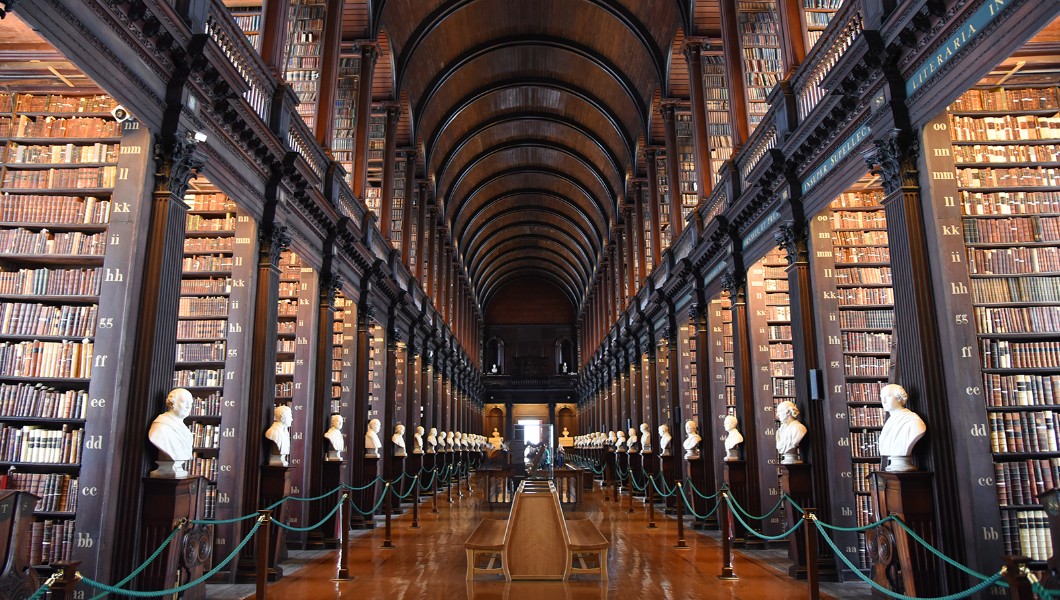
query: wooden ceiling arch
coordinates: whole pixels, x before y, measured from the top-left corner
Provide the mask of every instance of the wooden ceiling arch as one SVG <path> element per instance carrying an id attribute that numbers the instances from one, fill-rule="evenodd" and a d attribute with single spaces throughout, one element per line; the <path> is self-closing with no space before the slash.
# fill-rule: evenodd
<path id="1" fill-rule="evenodd" d="M 637 172 L 638 139 L 652 139 L 653 109 L 661 91 L 686 89 L 671 78 L 688 76 L 675 70 L 682 32 L 697 15 L 695 3 L 683 8 L 677 0 L 537 0 L 528 3 L 505 0 L 364 0 L 373 31 L 386 34 L 395 93 L 408 98 L 410 145 L 423 148 L 424 175 L 430 182 L 478 299 L 484 304 L 507 282 L 534 277 L 559 285 L 575 307 L 580 307 L 618 219 L 618 204 L 626 197 L 628 174 Z"/>

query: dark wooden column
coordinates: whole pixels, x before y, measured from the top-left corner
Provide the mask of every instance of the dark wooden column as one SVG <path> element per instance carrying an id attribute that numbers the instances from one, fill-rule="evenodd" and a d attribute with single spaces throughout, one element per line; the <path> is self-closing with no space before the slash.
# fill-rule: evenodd
<path id="1" fill-rule="evenodd" d="M 384 391 L 382 429 L 379 436 L 382 442 L 382 454 L 383 476 L 388 479 L 396 478 L 397 474 L 394 468 L 393 444 L 391 438 L 397 423 L 396 398 L 396 383 L 397 375 L 396 371 L 398 347 L 398 334 L 396 322 L 400 307 L 392 304 L 389 308 L 387 322 L 385 329 L 385 342 Z"/>
<path id="2" fill-rule="evenodd" d="M 659 200 L 659 185 L 658 180 L 657 157 L 664 150 L 656 145 L 645 150 L 646 157 L 649 204 L 652 232 L 652 270 L 659 265 L 662 251 Z"/>
<path id="3" fill-rule="evenodd" d="M 427 189 L 427 182 L 422 180 L 417 182 L 418 194 L 417 241 L 416 264 L 409 269 L 426 292 L 428 286 L 425 283 L 423 266 L 426 261 L 424 253 L 428 251 L 428 247 L 427 240 L 429 236 L 430 224 L 429 215 L 427 207 L 428 196 Z"/>
<path id="4" fill-rule="evenodd" d="M 676 317 L 671 306 L 669 309 L 669 334 L 667 338 L 667 350 L 668 354 L 667 367 L 668 386 L 669 398 L 665 401 L 669 403 L 670 420 L 669 425 L 674 441 L 682 439 L 683 415 L 681 404 L 681 369 L 679 363 L 681 359 L 678 347 L 679 332 L 676 323 Z M 675 442 L 672 453 L 680 459 L 679 442 Z"/>
<path id="5" fill-rule="evenodd" d="M 325 15 L 318 98 L 315 125 L 315 136 L 320 145 L 326 149 L 331 149 L 333 143 L 334 117 L 338 80 L 338 72 L 344 0 L 328 0 Z"/>
<path id="6" fill-rule="evenodd" d="M 423 262 L 421 266 L 421 271 L 425 268 L 426 272 L 421 274 L 420 281 L 424 283 L 424 292 L 433 303 L 435 284 L 434 274 L 436 261 L 436 231 L 434 225 L 434 217 L 435 207 L 432 201 L 430 204 L 425 203 L 424 212 L 425 210 L 423 225 L 421 231 L 424 241 L 421 245 L 421 250 L 425 253 Z"/>
<path id="7" fill-rule="evenodd" d="M 781 29 L 780 33 L 782 55 L 782 62 L 784 66 L 783 77 L 789 77 L 805 59 L 807 50 L 805 41 L 804 28 L 802 21 L 803 2 L 799 0 L 779 0 L 780 10 L 780 21 Z"/>
<path id="8" fill-rule="evenodd" d="M 323 490 L 324 472 L 324 433 L 330 427 L 331 409 L 332 365 L 334 348 L 335 296 L 342 286 L 342 277 L 336 274 L 332 250 L 333 238 L 326 241 L 319 289 L 317 329 L 314 341 L 316 356 L 310 414 L 312 418 L 307 431 L 306 454 L 303 458 L 308 475 L 308 495 L 316 496 L 328 490 Z M 333 506 L 333 499 L 311 503 L 308 519 L 310 523 L 318 523 Z M 321 531 L 309 533 L 308 542 L 322 543 Z"/>
<path id="9" fill-rule="evenodd" d="M 686 60 L 690 85 L 690 102 L 691 106 L 696 169 L 698 186 L 698 195 L 701 204 L 703 199 L 709 196 L 712 190 L 712 178 L 709 170 L 710 162 L 710 149 L 707 131 L 707 120 L 705 104 L 705 91 L 702 70 L 702 57 L 703 41 L 695 38 L 686 38 L 683 49 Z"/>
<path id="10" fill-rule="evenodd" d="M 748 315 L 746 279 L 741 260 L 736 262 L 736 266 L 722 274 L 722 287 L 730 293 L 733 336 L 733 350 L 735 377 L 736 412 L 739 419 L 740 428 L 746 442 L 744 446 L 747 475 L 747 497 L 738 499 L 751 514 L 762 514 L 760 487 L 759 460 L 759 449 L 756 443 L 757 438 L 756 411 L 754 396 L 752 366 L 750 361 L 751 349 L 751 340 Z"/>
<path id="11" fill-rule="evenodd" d="M 643 204 L 643 192 L 644 180 L 638 179 L 633 181 L 634 197 L 634 204 L 635 218 L 634 223 L 637 228 L 636 239 L 637 241 L 635 249 L 637 253 L 638 261 L 636 280 L 637 287 L 631 291 L 631 295 L 635 295 L 639 291 L 639 287 L 647 276 L 646 263 L 646 255 L 647 249 L 644 237 L 645 226 Z"/>
<path id="12" fill-rule="evenodd" d="M 423 423 L 428 434 L 431 427 L 437 427 L 435 405 L 433 391 L 433 381 L 434 367 L 430 359 L 431 354 L 429 338 L 425 338 L 423 344 L 423 348 L 420 359 L 420 369 L 419 373 L 420 381 L 420 396 L 424 414 Z"/>
<path id="13" fill-rule="evenodd" d="M 643 419 L 653 431 L 658 423 L 660 412 L 660 403 L 658 391 L 658 373 L 657 346 L 654 339 L 654 332 L 649 337 L 647 352 L 648 362 L 645 375 L 645 380 L 644 384 L 647 388 L 646 392 L 647 402 L 644 412 Z M 654 453 L 655 444 L 653 441 L 652 445 Z M 633 425 L 639 428 L 639 423 Z"/>
<path id="14" fill-rule="evenodd" d="M 722 48 L 726 69 L 733 136 L 734 154 L 737 148 L 743 145 L 749 137 L 749 123 L 747 111 L 744 70 L 740 40 L 741 36 L 737 16 L 737 0 L 719 0 L 721 18 Z"/>
<path id="15" fill-rule="evenodd" d="M 351 179 L 351 187 L 354 194 L 358 199 L 364 199 L 367 185 L 368 140 L 372 95 L 372 83 L 375 64 L 378 57 L 378 50 L 375 42 L 363 41 L 356 45 L 361 54 L 360 61 L 359 83 L 357 96 L 355 138 Z"/>
<path id="16" fill-rule="evenodd" d="M 683 222 L 681 206 L 679 155 L 677 144 L 675 112 L 677 107 L 677 100 L 665 99 L 661 105 L 661 113 L 663 118 L 667 161 L 667 172 L 669 195 L 671 238 L 671 244 L 675 243 L 683 230 Z"/>
<path id="17" fill-rule="evenodd" d="M 626 266 L 626 258 L 624 255 L 624 231 L 621 222 L 617 222 L 614 229 L 616 239 L 614 248 L 615 258 L 615 281 L 616 321 L 626 308 L 627 300 L 624 291 L 625 274 Z"/>
<path id="18" fill-rule="evenodd" d="M 270 203 L 259 228 L 259 249 L 251 340 L 249 388 L 246 398 L 248 405 L 244 444 L 244 476 L 240 516 L 259 510 L 261 473 L 261 467 L 265 462 L 263 443 L 265 430 L 272 421 L 275 396 L 276 335 L 280 273 L 279 264 L 280 255 L 290 245 L 291 239 L 285 226 L 275 224 L 276 203 Z M 248 544 L 240 556 L 239 572 L 254 572 L 255 544 Z M 252 526 L 252 521 L 244 521 L 240 539 L 248 533 Z"/>
<path id="19" fill-rule="evenodd" d="M 393 224 L 394 175 L 396 156 L 396 131 L 401 112 L 400 104 L 388 102 L 385 106 L 386 114 L 386 121 L 384 139 L 382 185 L 381 194 L 379 222 L 381 232 L 385 240 L 390 240 Z"/>
<path id="20" fill-rule="evenodd" d="M 285 54 L 287 49 L 287 37 L 290 8 L 290 0 L 263 0 L 263 6 L 260 54 L 265 62 L 280 79 L 284 71 Z"/>
<path id="21" fill-rule="evenodd" d="M 399 151 L 405 163 L 405 179 L 404 202 L 402 210 L 402 230 L 401 255 L 410 273 L 415 274 L 410 258 L 411 237 L 413 225 L 415 220 L 413 206 L 422 203 L 422 196 L 414 203 L 414 191 L 416 187 L 416 168 L 417 154 L 415 149 L 408 148 Z"/>
<path id="22" fill-rule="evenodd" d="M 885 193 L 883 203 L 887 224 L 892 272 L 897 342 L 897 351 L 892 353 L 897 364 L 897 380 L 909 394 L 909 406 L 921 413 L 929 428 L 930 436 L 925 440 L 930 450 L 928 457 L 934 472 L 937 525 L 940 536 L 940 550 L 965 565 L 968 545 L 974 538 L 966 540 L 962 521 L 961 482 L 957 481 L 958 468 L 953 439 L 969 433 L 952 431 L 953 418 L 948 413 L 945 365 L 939 357 L 959 350 L 944 345 L 941 338 L 933 283 L 932 262 L 941 261 L 936 248 L 928 242 L 918 166 L 920 148 L 917 136 L 905 127 L 874 141 L 875 151 L 866 159 L 874 173 L 880 175 Z M 946 591 L 961 589 L 965 582 L 947 569 Z M 904 107 L 896 110 L 896 120 L 901 124 L 904 120 Z M 921 443 L 918 455 L 926 450 Z"/>
<path id="23" fill-rule="evenodd" d="M 112 496 L 117 501 L 116 522 L 139 528 L 143 476 L 148 469 L 145 435 L 154 416 L 165 411 L 164 400 L 173 385 L 176 339 L 187 206 L 183 199 L 193 172 L 202 166 L 202 161 L 195 156 L 195 142 L 177 134 L 174 126 L 171 133 L 156 137 L 154 187 L 146 236 L 146 254 L 143 258 L 142 284 L 138 319 L 135 326 L 136 351 L 132 358 L 128 396 L 131 400 L 125 408 L 125 425 L 129 434 L 124 436 L 117 455 L 123 472 L 122 489 Z M 117 535 L 115 539 L 112 571 L 116 578 L 123 577 L 138 551 L 138 537 Z M 98 354 L 93 359 L 96 367 L 119 358 Z"/>
<path id="24" fill-rule="evenodd" d="M 695 385 L 697 392 L 698 413 L 700 417 L 699 426 L 702 439 L 700 446 L 700 461 L 693 468 L 702 469 L 704 480 L 707 486 L 716 486 L 718 481 L 714 452 L 715 446 L 714 440 L 722 433 L 719 420 L 715 418 L 715 411 L 712 406 L 710 375 L 714 368 L 710 363 L 712 357 L 709 345 L 708 331 L 709 327 L 708 316 L 710 305 L 706 299 L 703 291 L 700 287 L 696 292 L 696 302 L 690 307 L 689 316 L 695 327 L 696 351 L 694 358 L 697 366 Z M 702 278 L 697 274 L 695 278 L 696 282 L 702 282 Z M 724 407 L 724 399 L 720 402 Z"/>
<path id="25" fill-rule="evenodd" d="M 625 269 L 627 274 L 628 284 L 628 288 L 623 299 L 623 306 L 628 305 L 630 298 L 634 295 L 636 288 L 637 271 L 634 266 L 634 257 L 636 250 L 634 247 L 635 239 L 633 232 L 637 220 L 635 215 L 633 206 L 627 202 L 622 208 L 625 227 Z"/>
<path id="26" fill-rule="evenodd" d="M 364 461 L 365 443 L 364 437 L 369 420 L 368 415 L 371 386 L 369 374 L 372 367 L 369 351 L 371 342 L 370 328 L 374 312 L 370 299 L 375 282 L 372 280 L 377 276 L 374 268 L 362 278 L 361 295 L 358 304 L 355 361 L 354 404 L 353 434 L 349 446 L 349 453 L 353 485 L 358 486 L 363 485 L 376 476 L 374 472 L 367 477 Z"/>
<path id="27" fill-rule="evenodd" d="M 805 399 L 799 406 L 804 423 L 821 424 L 809 428 L 802 445 L 812 478 L 813 504 L 820 519 L 831 523 L 830 476 L 828 457 L 829 450 L 826 434 L 826 402 L 810 398 L 810 372 L 821 368 L 817 343 L 812 279 L 808 252 L 807 225 L 802 214 L 801 204 L 792 203 L 792 220 L 781 224 L 775 235 L 778 246 L 786 252 L 788 265 L 789 303 L 791 313 L 792 345 L 795 364 L 799 366 L 795 370 L 796 398 Z M 819 548 L 818 563 L 831 563 L 834 559 L 828 547 Z M 834 573 L 834 564 L 823 564 L 823 571 Z"/>

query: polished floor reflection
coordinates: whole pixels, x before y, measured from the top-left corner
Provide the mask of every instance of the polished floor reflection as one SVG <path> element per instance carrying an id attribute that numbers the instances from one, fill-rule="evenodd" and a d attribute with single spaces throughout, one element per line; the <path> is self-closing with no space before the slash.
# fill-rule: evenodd
<path id="1" fill-rule="evenodd" d="M 274 598 L 338 598 L 391 600 L 420 598 L 492 600 L 584 600 L 608 598 L 636 598 L 644 600 L 707 598 L 714 599 L 779 600 L 808 598 L 807 583 L 793 580 L 777 570 L 738 555 L 735 564 L 738 581 L 722 581 L 717 578 L 720 568 L 720 546 L 713 538 L 687 529 L 688 550 L 676 550 L 676 520 L 656 514 L 657 529 L 648 529 L 645 507 L 637 501 L 635 514 L 627 514 L 628 499 L 623 497 L 621 505 L 603 501 L 603 494 L 598 490 L 586 496 L 584 507 L 568 516 L 591 518 L 612 544 L 609 560 L 609 582 L 585 576 L 565 583 L 543 582 L 465 581 L 465 555 L 462 544 L 482 517 L 503 517 L 501 510 L 488 511 L 480 487 L 472 494 L 454 498 L 454 504 L 447 504 L 443 493 L 437 515 L 431 514 L 429 498 L 421 506 L 421 529 L 411 529 L 411 512 L 394 519 L 392 531 L 393 549 L 381 549 L 384 536 L 383 528 L 357 533 L 352 538 L 350 568 L 355 581 L 335 582 L 336 552 L 328 553 L 269 587 L 268 594 Z M 850 598 L 868 595 L 846 593 L 846 585 L 840 593 L 824 598 Z"/>

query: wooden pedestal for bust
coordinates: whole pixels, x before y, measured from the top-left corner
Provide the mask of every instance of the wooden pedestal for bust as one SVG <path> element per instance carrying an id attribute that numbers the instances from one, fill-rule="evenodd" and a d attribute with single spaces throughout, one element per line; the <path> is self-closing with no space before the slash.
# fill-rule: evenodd
<path id="1" fill-rule="evenodd" d="M 29 549 L 32 524 L 34 520 L 34 509 L 39 497 L 28 493 L 14 490 L 1 490 L 0 495 L 0 570 L 0 598 L 29 598 L 41 584 L 36 573 L 29 565 Z"/>
<path id="2" fill-rule="evenodd" d="M 140 532 L 142 542 L 140 560 L 145 559 L 169 537 L 175 524 L 181 519 L 202 519 L 204 515 L 207 482 L 203 476 L 182 478 L 143 478 L 144 486 L 142 517 Z M 167 589 L 201 577 L 213 551 L 213 526 L 187 525 L 166 548 L 161 556 L 150 564 L 138 577 L 138 590 L 158 590 Z M 197 586 L 184 592 L 184 598 L 195 600 L 205 597 L 205 586 Z"/>
<path id="3" fill-rule="evenodd" d="M 729 489 L 733 499 L 743 507 L 747 502 L 747 469 L 746 460 L 725 461 L 724 480 Z M 746 545 L 748 533 L 738 519 L 732 519 L 733 525 L 733 547 L 741 547 Z"/>
<path id="4" fill-rule="evenodd" d="M 678 481 L 676 473 L 676 457 L 671 454 L 659 456 L 660 468 L 666 487 L 663 487 L 663 481 L 659 481 L 659 486 L 662 491 L 666 492 L 671 488 L 675 488 Z M 665 514 L 676 514 L 676 502 L 678 501 L 677 492 L 665 498 Z"/>
<path id="5" fill-rule="evenodd" d="M 707 482 L 701 456 L 685 460 L 687 477 L 700 493 L 708 495 L 713 493 L 710 488 L 714 486 L 714 482 Z M 697 514 L 704 515 L 710 510 L 707 505 L 708 501 L 693 490 L 689 489 L 684 491 Z M 693 528 L 698 530 L 703 529 L 718 530 L 717 510 L 706 519 L 694 518 Z"/>
<path id="6" fill-rule="evenodd" d="M 351 492 L 351 497 L 356 507 L 366 512 L 375 506 L 381 484 L 377 482 L 365 489 Z M 353 482 L 353 487 L 362 487 L 376 479 L 379 473 L 380 457 L 362 457 L 353 460 L 363 460 L 362 480 Z M 364 515 L 353 509 L 351 519 L 351 529 L 373 529 L 375 525 L 372 515 Z"/>
<path id="7" fill-rule="evenodd" d="M 893 591 L 911 596 L 929 597 L 942 595 L 938 573 L 942 570 L 938 559 L 921 545 L 910 539 L 904 529 L 896 523 L 890 522 L 866 531 L 866 545 L 873 564 L 873 579 L 879 584 Z M 935 534 L 934 501 L 931 472 L 914 471 L 906 472 L 880 472 L 869 474 L 875 520 L 894 514 L 901 518 L 906 524 L 929 544 L 938 548 L 938 538 Z M 884 597 L 875 591 L 873 596 Z"/>
<path id="8" fill-rule="evenodd" d="M 290 473 L 293 467 L 270 466 L 261 466 L 260 492 L 259 506 L 264 507 L 270 506 L 290 494 L 291 484 Z M 282 578 L 283 572 L 279 564 L 286 556 L 286 544 L 282 543 L 284 530 L 274 524 L 269 527 L 270 532 L 267 562 L 267 577 L 270 582 Z M 250 543 L 244 548 L 239 561 L 236 579 L 241 582 L 255 581 L 257 568 L 257 543 Z M 273 509 L 272 519 L 286 522 L 285 502 Z"/>
<path id="9" fill-rule="evenodd" d="M 812 474 L 810 465 L 803 463 L 799 464 L 782 465 L 780 480 L 782 491 L 789 496 L 801 507 L 815 506 L 812 485 Z M 792 562 L 788 571 L 790 576 L 804 580 L 807 576 L 806 535 L 806 526 L 802 526 L 788 539 L 788 555 Z M 819 545 L 818 556 L 813 558 L 817 563 L 817 571 L 821 581 L 837 581 L 838 575 L 834 561 L 826 546 L 823 550 Z M 789 502 L 785 508 L 788 518 L 786 527 L 790 527 L 802 519 L 802 514 L 794 509 Z"/>

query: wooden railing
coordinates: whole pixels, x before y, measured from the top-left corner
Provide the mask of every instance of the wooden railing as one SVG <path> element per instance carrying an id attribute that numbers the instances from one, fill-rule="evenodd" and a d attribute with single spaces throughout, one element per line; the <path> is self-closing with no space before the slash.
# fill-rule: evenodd
<path id="1" fill-rule="evenodd" d="M 323 181 L 329 161 L 321 146 L 317 144 L 308 127 L 297 113 L 293 113 L 287 135 L 287 142 L 290 148 L 297 153 L 306 162 L 309 169 L 317 179 Z"/>
<path id="2" fill-rule="evenodd" d="M 205 31 L 219 47 L 245 81 L 248 88 L 242 95 L 254 112 L 267 124 L 270 116 L 270 105 L 276 89 L 274 80 L 262 58 L 236 24 L 228 9 L 221 0 L 210 0 L 210 5 L 206 20 Z"/>
<path id="3" fill-rule="evenodd" d="M 820 85 L 864 30 L 864 13 L 860 2 L 848 2 L 835 14 L 828 27 L 809 55 L 806 61 L 792 80 L 793 89 L 796 99 L 796 110 L 799 122 L 805 120 L 820 103 L 827 93 Z"/>

